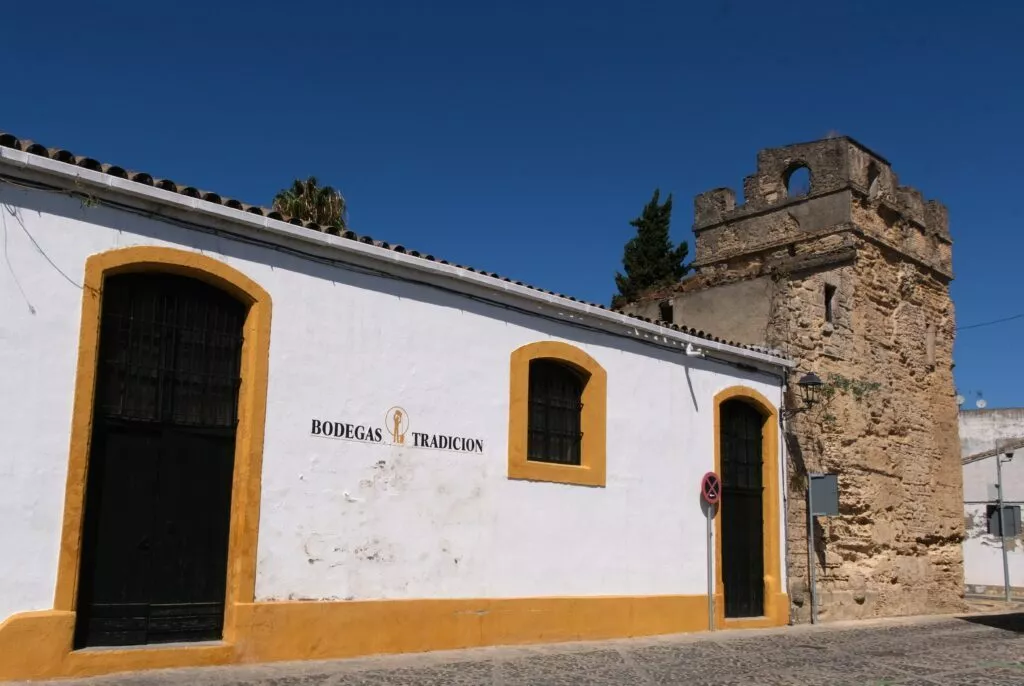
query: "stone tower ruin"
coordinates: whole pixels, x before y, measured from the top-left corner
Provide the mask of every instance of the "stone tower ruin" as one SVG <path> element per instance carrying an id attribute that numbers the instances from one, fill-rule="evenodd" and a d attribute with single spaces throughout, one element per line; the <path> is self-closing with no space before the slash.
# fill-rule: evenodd
<path id="1" fill-rule="evenodd" d="M 694 201 L 695 273 L 676 286 L 650 295 L 625 308 L 635 314 L 701 329 L 729 339 L 780 350 L 798 363 L 789 382 L 787 406 L 801 408 L 795 382 L 804 372 L 815 371 L 826 383 L 823 401 L 783 422 L 788 455 L 787 534 L 789 596 L 793 621 L 809 618 L 807 525 L 805 491 L 808 471 L 839 474 L 840 516 L 818 519 L 816 532 L 819 615 L 822 620 L 953 611 L 963 608 L 962 493 L 952 355 L 955 326 L 949 284 L 952 279 L 951 246 L 946 207 L 899 182 L 888 161 L 851 138 L 838 137 L 760 151 L 755 172 L 744 180 L 742 205 L 731 188 L 718 188 L 698 195 Z M 809 172 L 809 183 L 798 188 L 794 179 Z"/>

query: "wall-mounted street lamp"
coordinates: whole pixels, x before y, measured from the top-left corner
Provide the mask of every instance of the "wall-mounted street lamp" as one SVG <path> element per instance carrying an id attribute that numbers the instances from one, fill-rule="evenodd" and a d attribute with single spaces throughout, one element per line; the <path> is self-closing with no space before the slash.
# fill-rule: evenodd
<path id="1" fill-rule="evenodd" d="M 822 386 L 824 385 L 821 379 L 813 372 L 807 372 L 797 383 L 803 400 L 806 407 L 811 407 L 818 402 Z"/>
<path id="2" fill-rule="evenodd" d="M 808 372 L 801 377 L 797 382 L 797 386 L 799 390 L 799 394 L 802 405 L 798 407 L 783 409 L 783 417 L 789 418 L 800 412 L 812 408 L 820 399 L 820 393 L 824 384 L 820 378 L 813 372 Z"/>

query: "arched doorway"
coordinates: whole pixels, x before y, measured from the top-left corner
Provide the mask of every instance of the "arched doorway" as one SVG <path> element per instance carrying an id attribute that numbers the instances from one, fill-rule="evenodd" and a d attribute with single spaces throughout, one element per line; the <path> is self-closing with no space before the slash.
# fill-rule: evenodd
<path id="1" fill-rule="evenodd" d="M 98 357 L 79 574 L 75 646 L 128 645 L 219 639 L 223 630 L 231 502 L 243 331 L 248 307 L 223 291 L 189 276 L 149 272 L 111 275 L 104 280 Z"/>
<path id="2" fill-rule="evenodd" d="M 764 473 L 763 428 L 766 418 L 757 407 L 744 399 L 734 398 L 722 402 L 719 408 L 721 476 L 722 480 L 721 515 L 721 576 L 724 588 L 725 618 L 758 617 L 765 615 L 765 570 Z"/>

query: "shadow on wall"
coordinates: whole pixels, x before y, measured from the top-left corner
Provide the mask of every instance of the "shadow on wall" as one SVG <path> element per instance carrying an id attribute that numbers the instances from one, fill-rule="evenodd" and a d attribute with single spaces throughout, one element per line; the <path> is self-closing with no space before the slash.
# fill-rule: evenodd
<path id="1" fill-rule="evenodd" d="M 14 189 L 10 186 L 0 186 L 0 201 L 37 213 L 50 214 L 103 226 L 115 231 L 172 243 L 180 246 L 239 260 L 260 263 L 274 270 L 281 269 L 317 278 L 329 282 L 452 309 L 537 331 L 544 335 L 574 340 L 585 345 L 598 346 L 653 358 L 690 369 L 711 370 L 717 365 L 711 360 L 685 356 L 682 350 L 675 352 L 655 345 L 549 319 L 500 304 L 494 304 L 446 290 L 428 283 L 414 283 L 401 277 L 368 273 L 364 267 L 345 268 L 295 254 L 284 249 L 256 244 L 250 239 L 226 239 L 213 230 L 197 225 L 190 228 L 175 220 L 155 219 L 104 205 L 88 205 L 76 198 L 59 193 L 41 190 Z M 757 381 L 774 380 L 773 375 L 733 368 L 732 375 L 739 380 Z M 72 274 L 81 273 L 83 265 L 60 265 Z M 131 245 L 127 240 L 123 246 L 97 246 L 96 252 Z M 307 246 L 308 250 L 315 253 L 317 246 Z"/>
<path id="2" fill-rule="evenodd" d="M 989 627 L 1017 633 L 1024 633 L 1024 612 L 1017 612 L 1013 613 L 988 615 L 980 615 L 961 617 L 960 619 L 964 621 Z"/>

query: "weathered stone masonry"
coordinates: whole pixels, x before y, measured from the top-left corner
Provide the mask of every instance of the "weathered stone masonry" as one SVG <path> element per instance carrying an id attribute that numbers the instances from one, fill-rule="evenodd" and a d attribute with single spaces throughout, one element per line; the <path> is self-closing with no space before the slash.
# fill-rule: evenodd
<path id="1" fill-rule="evenodd" d="M 962 490 L 952 358 L 954 313 L 948 287 L 952 278 L 950 238 L 946 208 L 937 201 L 925 201 L 917 190 L 901 185 L 887 161 L 850 138 L 843 137 L 760 151 L 755 172 L 744 181 L 745 204 L 737 205 L 734 191 L 723 187 L 695 197 L 695 275 L 630 307 L 634 312 L 654 318 L 670 316 L 677 322 L 745 342 L 780 349 L 799 363 L 791 382 L 811 369 L 830 382 L 826 402 L 794 416 L 785 427 L 789 454 L 787 507 L 789 587 L 794 621 L 808 620 L 805 484 L 807 470 L 839 473 L 841 516 L 819 519 L 817 530 L 820 618 L 833 619 L 953 611 L 962 607 Z M 803 166 L 810 171 L 810 191 L 793 198 L 787 188 L 791 174 Z"/>

